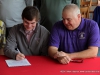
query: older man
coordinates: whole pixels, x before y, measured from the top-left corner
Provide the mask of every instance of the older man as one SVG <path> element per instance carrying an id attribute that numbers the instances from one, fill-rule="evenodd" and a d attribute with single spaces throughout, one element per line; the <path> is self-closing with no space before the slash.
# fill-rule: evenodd
<path id="1" fill-rule="evenodd" d="M 66 5 L 63 10 L 62 15 L 63 20 L 60 21 L 56 23 L 55 24 L 53 27 L 50 38 L 49 48 L 48 52 L 51 57 L 57 59 L 60 63 L 65 64 L 69 63 L 69 62 L 74 60 L 75 59 L 82 59 L 87 58 L 96 57 L 98 52 L 98 48 L 100 45 L 100 37 L 99 28 L 96 22 L 95 21 L 83 18 L 81 18 L 80 10 L 77 5 L 73 4 L 68 4 L 70 5 Z"/>

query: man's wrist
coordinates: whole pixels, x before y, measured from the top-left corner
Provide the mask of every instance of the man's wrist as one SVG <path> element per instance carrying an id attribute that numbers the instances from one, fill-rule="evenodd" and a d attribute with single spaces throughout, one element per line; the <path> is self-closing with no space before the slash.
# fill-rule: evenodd
<path id="1" fill-rule="evenodd" d="M 68 56 L 71 58 L 69 59 L 73 59 L 72 53 L 69 53 Z"/>
<path id="2" fill-rule="evenodd" d="M 53 58 L 56 59 L 57 59 L 58 55 L 59 50 L 58 52 L 57 50 L 55 54 L 54 52 Z"/>

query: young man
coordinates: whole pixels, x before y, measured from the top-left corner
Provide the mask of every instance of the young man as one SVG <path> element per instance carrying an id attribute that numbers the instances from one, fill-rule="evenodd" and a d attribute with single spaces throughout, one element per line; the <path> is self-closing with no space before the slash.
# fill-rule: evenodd
<path id="1" fill-rule="evenodd" d="M 7 39 L 7 43 L 5 48 L 4 50 L 4 54 L 9 57 L 17 60 L 21 60 L 25 58 L 25 55 L 47 55 L 48 42 L 49 32 L 45 27 L 41 26 L 38 22 L 40 18 L 39 12 L 37 8 L 32 6 L 29 6 L 27 7 L 23 10 L 22 15 L 23 23 L 21 24 L 15 25 L 11 30 Z"/>
<path id="2" fill-rule="evenodd" d="M 96 57 L 98 52 L 98 47 L 100 47 L 100 37 L 99 28 L 96 22 L 95 21 L 83 18 L 81 18 L 81 15 L 80 10 L 77 5 L 73 4 L 68 4 L 70 5 L 66 5 L 63 10 L 62 15 L 63 20 L 56 23 L 55 24 L 53 27 L 50 38 L 50 42 L 49 47 L 50 45 L 48 52 L 50 56 L 58 60 L 60 63 L 65 64 L 70 63 L 68 62 L 73 61 L 73 59 L 82 59 L 87 58 Z"/>

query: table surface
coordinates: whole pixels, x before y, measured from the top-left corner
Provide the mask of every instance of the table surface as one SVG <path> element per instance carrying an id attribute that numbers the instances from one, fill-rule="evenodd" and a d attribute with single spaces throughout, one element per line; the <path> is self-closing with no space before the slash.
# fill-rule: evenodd
<path id="1" fill-rule="evenodd" d="M 84 59 L 83 63 L 78 63 L 70 62 L 70 63 L 65 65 L 61 64 L 57 61 L 49 57 L 43 56 L 26 56 L 27 60 L 31 63 L 31 66 L 27 66 L 13 67 L 8 67 L 5 61 L 5 60 L 10 58 L 5 57 L 7 56 L 1 55 L 0 58 L 0 75 L 100 75 L 100 57 L 92 58 L 88 59 Z"/>

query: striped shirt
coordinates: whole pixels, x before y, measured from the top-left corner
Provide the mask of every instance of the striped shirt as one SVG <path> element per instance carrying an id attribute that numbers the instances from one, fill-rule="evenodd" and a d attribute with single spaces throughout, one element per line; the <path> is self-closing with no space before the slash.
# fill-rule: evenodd
<path id="1" fill-rule="evenodd" d="M 34 28 L 30 31 L 25 30 L 27 40 L 28 40 L 29 43 L 32 36 L 34 33 L 35 28 Z"/>

